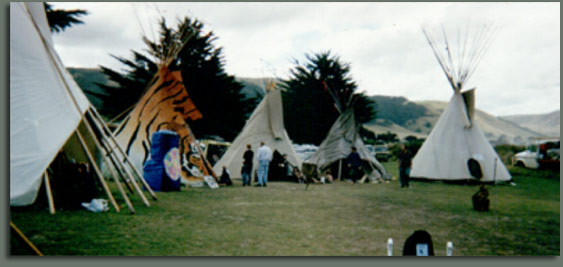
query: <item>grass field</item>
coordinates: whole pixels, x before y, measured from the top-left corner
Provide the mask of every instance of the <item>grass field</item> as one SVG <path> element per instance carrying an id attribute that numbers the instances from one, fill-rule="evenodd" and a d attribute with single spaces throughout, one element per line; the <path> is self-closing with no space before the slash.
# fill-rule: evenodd
<path id="1" fill-rule="evenodd" d="M 45 255 L 123 255 L 226 256 L 281 255 L 296 256 L 305 255 L 328 256 L 385 256 L 387 238 L 395 240 L 394 255 L 401 255 L 404 241 L 414 230 L 423 229 L 431 233 L 436 256 L 444 256 L 447 241 L 454 242 L 454 256 L 483 255 L 560 255 L 560 173 L 519 169 L 510 169 L 516 186 L 506 185 L 490 186 L 491 212 L 477 212 L 472 209 L 471 196 L 478 190 L 478 186 L 445 184 L 440 182 L 411 182 L 411 189 L 400 189 L 397 179 L 385 184 L 351 184 L 343 181 L 330 185 L 312 185 L 306 192 L 304 185 L 289 183 L 269 183 L 267 188 L 241 187 L 240 181 L 235 181 L 235 186 L 214 190 L 203 188 L 183 188 L 181 192 L 158 193 L 158 201 L 152 201 L 152 207 L 144 207 L 137 196 L 131 197 L 138 214 L 130 215 L 125 208 L 120 214 L 112 211 L 101 214 L 84 211 L 57 211 L 57 215 L 50 215 L 48 210 L 11 210 L 10 218 Z M 21 241 L 11 235 L 11 255 L 31 254 Z M 385 163 L 387 170 L 397 177 L 396 162 Z"/>

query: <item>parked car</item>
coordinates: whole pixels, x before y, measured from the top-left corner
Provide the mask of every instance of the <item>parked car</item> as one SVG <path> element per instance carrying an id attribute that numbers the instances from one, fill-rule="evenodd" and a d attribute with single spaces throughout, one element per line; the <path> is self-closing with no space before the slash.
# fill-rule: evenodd
<path id="1" fill-rule="evenodd" d="M 392 155 L 389 150 L 385 145 L 376 145 L 374 148 L 375 152 L 375 156 L 377 160 L 383 162 L 387 162 L 392 156 Z"/>
<path id="2" fill-rule="evenodd" d="M 392 156 L 392 155 L 389 150 L 385 145 L 374 145 L 376 146 L 370 145 L 366 145 L 366 147 L 371 154 L 379 161 L 381 162 L 385 162 L 389 160 Z"/>
<path id="3" fill-rule="evenodd" d="M 530 144 L 527 146 L 526 150 L 515 154 L 512 160 L 514 166 L 527 167 L 525 168 L 537 169 L 541 167 L 547 167 L 545 168 L 555 167 L 559 167 L 560 161 L 560 137 L 540 137 L 538 138 L 534 138 L 530 140 Z"/>

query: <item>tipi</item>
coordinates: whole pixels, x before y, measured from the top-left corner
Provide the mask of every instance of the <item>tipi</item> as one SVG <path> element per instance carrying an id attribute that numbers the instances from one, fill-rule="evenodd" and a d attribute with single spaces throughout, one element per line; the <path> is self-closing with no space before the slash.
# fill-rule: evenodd
<path id="1" fill-rule="evenodd" d="M 148 202 L 141 191 L 136 179 L 146 186 L 146 181 L 132 166 L 120 147 L 115 145 L 115 140 L 99 115 L 89 102 L 62 63 L 54 47 L 43 3 L 10 3 L 10 206 L 24 206 L 32 204 L 38 196 L 38 192 L 44 180 L 50 197 L 48 168 L 60 151 L 79 161 L 89 162 L 94 170 L 110 201 L 116 211 L 120 210 L 105 181 L 96 158 L 96 151 L 103 153 L 102 161 L 112 167 L 110 171 L 123 198 L 131 212 L 135 211 L 121 185 L 122 180 L 129 186 L 133 185 L 147 206 Z M 53 200 L 49 197 L 50 211 L 54 213 Z"/>
<path id="2" fill-rule="evenodd" d="M 463 91 L 464 86 L 482 57 L 493 36 L 491 29 L 483 27 L 479 32 L 474 41 L 461 40 L 460 44 L 464 44 L 459 51 L 454 51 L 452 46 L 445 40 L 446 50 L 439 50 L 438 45 L 429 33 L 423 28 L 424 33 L 451 85 L 454 93 L 445 109 L 429 135 L 413 159 L 410 177 L 423 179 L 452 181 L 459 180 L 476 180 L 484 182 L 505 181 L 511 180 L 511 176 L 492 146 L 487 140 L 483 132 L 475 122 L 474 118 L 475 106 L 475 88 Z"/>
<path id="3" fill-rule="evenodd" d="M 351 151 L 352 147 L 356 147 L 358 153 L 361 159 L 367 163 L 370 176 L 370 179 L 384 178 L 389 179 L 390 177 L 383 166 L 367 149 L 359 133 L 360 126 L 357 122 L 355 118 L 353 106 L 349 106 L 340 115 L 330 129 L 327 136 L 320 145 L 318 149 L 312 156 L 305 160 L 306 163 L 315 164 L 318 170 L 322 172 L 330 168 L 333 164 L 338 163 L 338 173 L 334 177 L 339 177 L 342 170 L 343 162 L 347 158 Z"/>
<path id="4" fill-rule="evenodd" d="M 168 126 L 179 135 L 179 150 L 181 170 L 181 176 L 185 181 L 202 180 L 206 176 L 216 177 L 211 165 L 205 158 L 197 141 L 189 127 L 187 120 L 196 120 L 203 117 L 192 101 L 183 83 L 180 71 L 174 71 L 169 68 L 186 42 L 193 36 L 189 29 L 183 32 L 179 33 L 182 39 L 180 43 L 172 43 L 167 53 L 155 55 L 159 61 L 159 68 L 143 95 L 131 111 L 122 121 L 116 129 L 114 133 L 119 144 L 124 147 L 128 156 L 132 159 L 136 168 L 141 169 L 150 156 L 152 134 L 157 131 L 164 125 Z"/>
<path id="5" fill-rule="evenodd" d="M 300 168 L 301 162 L 294 149 L 291 141 L 284 127 L 281 92 L 273 86 L 266 88 L 266 94 L 254 111 L 239 134 L 221 158 L 214 166 L 215 173 L 222 173 L 222 167 L 226 166 L 232 178 L 241 178 L 241 170 L 243 162 L 243 155 L 246 150 L 246 145 L 250 144 L 255 152 L 253 167 L 256 169 L 258 165 L 256 150 L 262 141 L 274 151 L 287 155 L 288 162 L 293 166 Z"/>

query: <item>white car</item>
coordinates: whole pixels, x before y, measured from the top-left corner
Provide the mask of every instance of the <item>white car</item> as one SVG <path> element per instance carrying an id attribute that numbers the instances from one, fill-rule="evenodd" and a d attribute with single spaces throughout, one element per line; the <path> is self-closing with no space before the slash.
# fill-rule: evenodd
<path id="1" fill-rule="evenodd" d="M 514 155 L 513 160 L 513 166 L 519 166 L 533 169 L 537 169 L 541 166 L 559 166 L 560 158 L 560 141 L 559 137 L 543 137 L 533 139 L 535 143 L 528 146 L 526 150 L 518 153 Z"/>

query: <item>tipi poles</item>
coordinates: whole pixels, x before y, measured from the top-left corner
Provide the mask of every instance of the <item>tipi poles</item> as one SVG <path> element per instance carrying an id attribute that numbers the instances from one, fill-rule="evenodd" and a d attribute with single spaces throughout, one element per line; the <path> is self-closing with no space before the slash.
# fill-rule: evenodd
<path id="1" fill-rule="evenodd" d="M 138 193 L 142 200 L 145 205 L 145 206 L 149 207 L 150 205 L 149 201 L 148 200 L 143 193 L 141 189 L 135 180 L 132 176 L 130 172 L 128 171 L 126 166 L 121 165 L 126 174 L 129 178 L 128 181 L 130 181 L 133 186 L 134 187 L 136 192 Z M 118 164 L 122 164 L 120 160 L 118 159 L 114 159 L 115 154 L 114 156 L 113 154 L 111 155 L 110 155 L 113 162 Z"/>
<path id="2" fill-rule="evenodd" d="M 105 148 L 107 154 L 103 156 L 104 163 L 108 166 L 108 170 L 109 170 L 115 182 L 117 187 L 125 201 L 131 213 L 135 213 L 135 211 L 127 195 L 123 189 L 121 184 L 116 173 L 115 173 L 111 167 L 108 157 L 111 152 L 104 147 L 103 148 L 101 143 L 96 137 L 96 135 L 94 131 L 85 117 L 83 119 L 85 127 L 86 127 L 92 137 L 93 140 L 96 146 L 100 151 L 104 151 Z"/>
<path id="3" fill-rule="evenodd" d="M 107 165 L 110 172 L 112 176 L 113 177 L 117 187 L 125 201 L 131 213 L 133 214 L 136 212 L 135 211 L 130 200 L 124 190 L 119 180 L 117 175 L 113 170 L 110 165 L 109 160 L 106 158 L 108 157 L 104 157 L 105 164 Z"/>
<path id="4" fill-rule="evenodd" d="M 112 154 L 113 150 L 108 155 L 109 159 L 119 175 L 119 176 L 124 183 L 125 183 L 126 187 L 131 194 L 135 193 L 131 187 L 131 182 L 129 177 L 126 177 L 126 174 L 118 167 L 119 161 L 114 159 L 114 155 Z M 105 147 L 106 147 L 105 143 L 104 146 Z"/>
<path id="5" fill-rule="evenodd" d="M 117 177 L 118 177 L 111 167 L 110 160 L 114 167 L 119 173 L 119 168 L 116 162 L 119 163 L 119 160 L 114 160 L 113 156 L 113 151 L 109 148 L 103 145 L 103 143 L 96 139 L 95 133 L 89 124 L 86 119 L 86 124 L 88 129 L 93 137 L 98 148 L 101 151 L 105 150 L 106 154 L 104 157 L 105 162 L 114 179 L 116 183 L 118 188 L 123 196 L 128 205 L 131 212 L 134 213 L 134 209 L 131 204 L 129 199 L 125 193 L 122 187 L 120 182 Z M 98 122 L 96 122 L 93 117 L 92 119 L 101 134 L 102 140 L 107 142 L 104 137 L 103 132 L 99 127 Z M 140 189 L 138 189 L 138 193 L 140 194 L 143 201 L 145 205 L 150 206 L 147 199 L 145 198 Z M 128 181 L 122 177 L 128 187 Z M 109 161 L 107 157 L 111 158 Z"/>
<path id="6" fill-rule="evenodd" d="M 51 214 L 55 214 L 56 213 L 54 203 L 53 197 L 48 174 L 47 171 L 45 171 L 44 176 L 44 181 L 49 208 Z"/>
<path id="7" fill-rule="evenodd" d="M 102 174 L 95 161 L 95 160 L 89 150 L 82 136 L 79 132 L 77 128 L 75 131 L 76 135 L 78 138 L 81 145 L 92 165 L 107 195 L 117 212 L 121 211 L 120 210 L 116 202 L 111 193 L 107 184 L 104 179 Z"/>
<path id="8" fill-rule="evenodd" d="M 25 236 L 15 224 L 11 221 L 10 220 L 10 225 L 11 227 L 28 246 L 39 256 L 43 256 L 43 255 L 35 245 Z"/>
<path id="9" fill-rule="evenodd" d="M 107 150 L 109 154 L 110 158 L 114 164 L 116 163 L 118 164 L 114 165 L 119 172 L 119 170 L 118 165 L 124 170 L 132 184 L 135 189 L 140 196 L 145 205 L 149 208 L 150 204 L 144 195 L 142 191 L 131 174 L 128 170 L 126 166 L 121 165 L 122 163 L 117 157 L 115 158 L 114 159 L 115 155 L 113 152 L 114 151 L 111 147 L 108 140 L 101 134 L 102 137 L 105 142 L 110 148 L 107 149 Z M 97 121 L 96 120 L 92 115 L 88 109 L 88 114 L 94 122 L 102 134 L 104 130 L 100 129 L 100 124 L 104 124 Z M 114 136 L 109 131 L 108 135 L 112 137 Z M 117 147 L 120 148 L 120 146 L 116 144 Z M 109 169 L 112 166 L 108 166 Z M 142 178 L 141 176 L 141 180 L 143 180 Z"/>
<path id="10" fill-rule="evenodd" d="M 107 131 L 110 138 L 114 143 L 125 160 L 131 168 L 135 174 L 139 177 L 139 179 L 153 198 L 155 200 L 157 200 L 155 193 L 153 191 L 143 177 L 132 163 L 127 155 L 120 146 L 119 146 L 117 141 L 111 132 L 107 127 L 106 125 L 102 123 L 103 128 Z M 103 121 L 101 117 L 97 112 L 96 110 L 88 110 L 89 114 L 93 114 L 101 121 Z M 127 167 L 125 170 L 128 172 Z"/>

